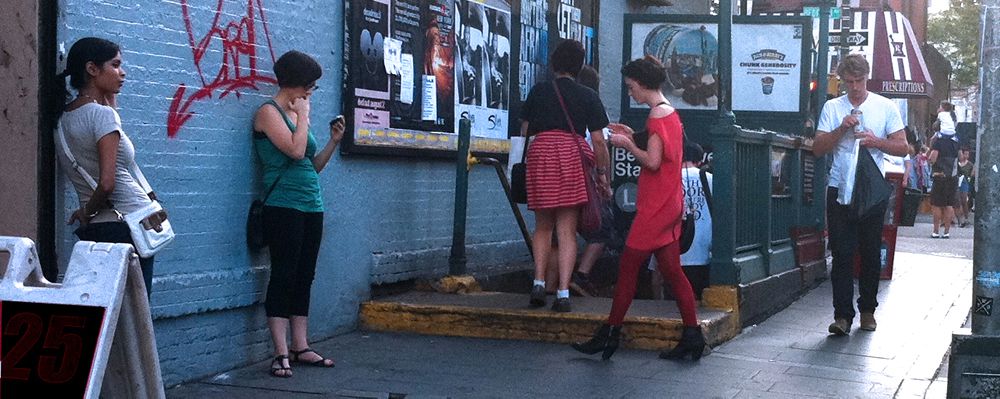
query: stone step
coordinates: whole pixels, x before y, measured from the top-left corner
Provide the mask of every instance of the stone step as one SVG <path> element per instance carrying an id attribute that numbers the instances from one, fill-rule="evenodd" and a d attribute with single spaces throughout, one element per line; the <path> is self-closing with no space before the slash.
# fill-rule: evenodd
<path id="1" fill-rule="evenodd" d="M 546 308 L 530 308 L 527 294 L 495 292 L 481 292 L 466 294 L 452 294 L 433 292 L 412 291 L 362 303 L 360 313 L 361 327 L 366 330 L 417 333 L 417 334 L 539 341 L 568 344 L 587 340 L 596 328 L 606 321 L 611 305 L 611 298 L 587 297 L 571 297 L 573 311 L 569 313 L 558 313 Z M 634 300 L 625 320 L 622 343 L 623 347 L 653 350 L 660 350 L 673 347 L 680 337 L 683 326 L 675 302 L 660 300 Z M 698 307 L 698 318 L 710 346 L 716 346 L 736 336 L 740 332 L 739 317 L 731 312 Z M 550 306 L 555 297 L 549 296 L 548 301 Z"/>

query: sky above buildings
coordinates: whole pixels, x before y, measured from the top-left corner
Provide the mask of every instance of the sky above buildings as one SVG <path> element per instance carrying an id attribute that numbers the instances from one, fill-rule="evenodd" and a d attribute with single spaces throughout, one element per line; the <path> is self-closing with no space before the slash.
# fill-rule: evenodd
<path id="1" fill-rule="evenodd" d="M 948 9 L 949 4 L 949 0 L 930 0 L 928 6 L 928 12 L 931 14 L 943 11 Z"/>

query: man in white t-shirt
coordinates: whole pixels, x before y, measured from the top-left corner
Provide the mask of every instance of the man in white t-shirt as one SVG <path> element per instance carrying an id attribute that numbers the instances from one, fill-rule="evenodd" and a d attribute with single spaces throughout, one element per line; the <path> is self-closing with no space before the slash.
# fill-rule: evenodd
<path id="1" fill-rule="evenodd" d="M 855 313 L 853 298 L 853 261 L 856 251 L 860 257 L 858 310 L 861 314 L 860 329 L 873 332 L 876 328 L 874 312 L 878 304 L 876 299 L 881 262 L 880 249 L 885 206 L 860 219 L 850 213 L 855 167 L 859 156 L 871 156 L 883 175 L 885 170 L 883 160 L 885 154 L 900 156 L 906 155 L 908 146 L 898 106 L 889 99 L 866 90 L 870 68 L 868 61 L 861 54 L 851 54 L 843 59 L 837 67 L 837 73 L 847 88 L 847 94 L 827 101 L 821 113 L 812 150 L 817 157 L 832 152 L 833 159 L 827 191 L 827 218 L 830 246 L 833 257 L 831 280 L 833 291 L 834 321 L 828 328 L 830 333 L 841 336 L 849 334 Z"/>

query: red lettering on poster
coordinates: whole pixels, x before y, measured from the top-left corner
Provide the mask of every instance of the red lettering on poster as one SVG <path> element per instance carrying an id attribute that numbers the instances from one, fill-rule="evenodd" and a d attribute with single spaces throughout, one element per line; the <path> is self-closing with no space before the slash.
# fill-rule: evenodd
<path id="1" fill-rule="evenodd" d="M 275 77 L 261 75 L 257 67 L 257 47 L 256 24 L 261 23 L 272 63 L 276 59 L 272 46 L 262 0 L 247 0 L 246 15 L 236 21 L 222 22 L 223 0 L 218 0 L 214 12 L 214 16 L 209 30 L 199 41 L 195 42 L 195 35 L 187 0 L 181 0 L 182 13 L 195 66 L 201 80 L 201 87 L 187 95 L 188 86 L 180 84 L 175 93 L 167 117 L 167 127 L 168 137 L 174 138 L 183 125 L 196 114 L 190 109 L 195 103 L 214 98 L 221 99 L 232 93 L 239 97 L 241 89 L 257 91 L 260 83 L 277 84 Z M 221 62 L 213 80 L 208 81 L 201 64 L 211 45 L 221 42 Z M 218 97 L 213 97 L 218 90 Z"/>

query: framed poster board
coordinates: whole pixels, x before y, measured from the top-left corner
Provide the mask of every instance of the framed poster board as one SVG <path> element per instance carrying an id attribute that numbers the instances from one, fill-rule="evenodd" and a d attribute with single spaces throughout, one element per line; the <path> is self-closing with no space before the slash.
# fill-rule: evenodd
<path id="1" fill-rule="evenodd" d="M 811 35 L 811 23 L 809 17 L 778 17 L 734 16 L 733 37 L 738 39 L 733 41 L 732 71 L 733 110 L 742 114 L 763 113 L 771 114 L 778 113 L 798 114 L 804 112 L 808 99 Z M 667 69 L 667 79 L 662 88 L 665 95 L 675 108 L 685 113 L 712 112 L 718 109 L 719 76 L 718 17 L 703 15 L 628 15 L 624 18 L 625 46 L 623 64 L 631 60 L 651 55 L 659 59 Z M 622 95 L 622 113 L 645 114 L 646 107 L 631 100 L 623 86 Z"/>
<path id="2" fill-rule="evenodd" d="M 809 96 L 810 49 L 812 41 L 809 19 L 800 17 L 751 17 L 739 20 L 733 26 L 734 41 L 732 62 L 733 80 L 732 84 L 733 110 L 739 111 L 798 114 L 806 109 Z"/>
<path id="3" fill-rule="evenodd" d="M 456 151 L 458 122 L 462 117 L 472 121 L 472 150 L 477 153 L 504 154 L 509 150 L 508 130 L 512 55 L 510 2 L 504 0 L 349 0 L 345 2 L 346 27 L 344 45 L 345 63 L 344 96 L 347 130 L 342 148 L 343 153 L 414 155 L 446 155 Z"/>

